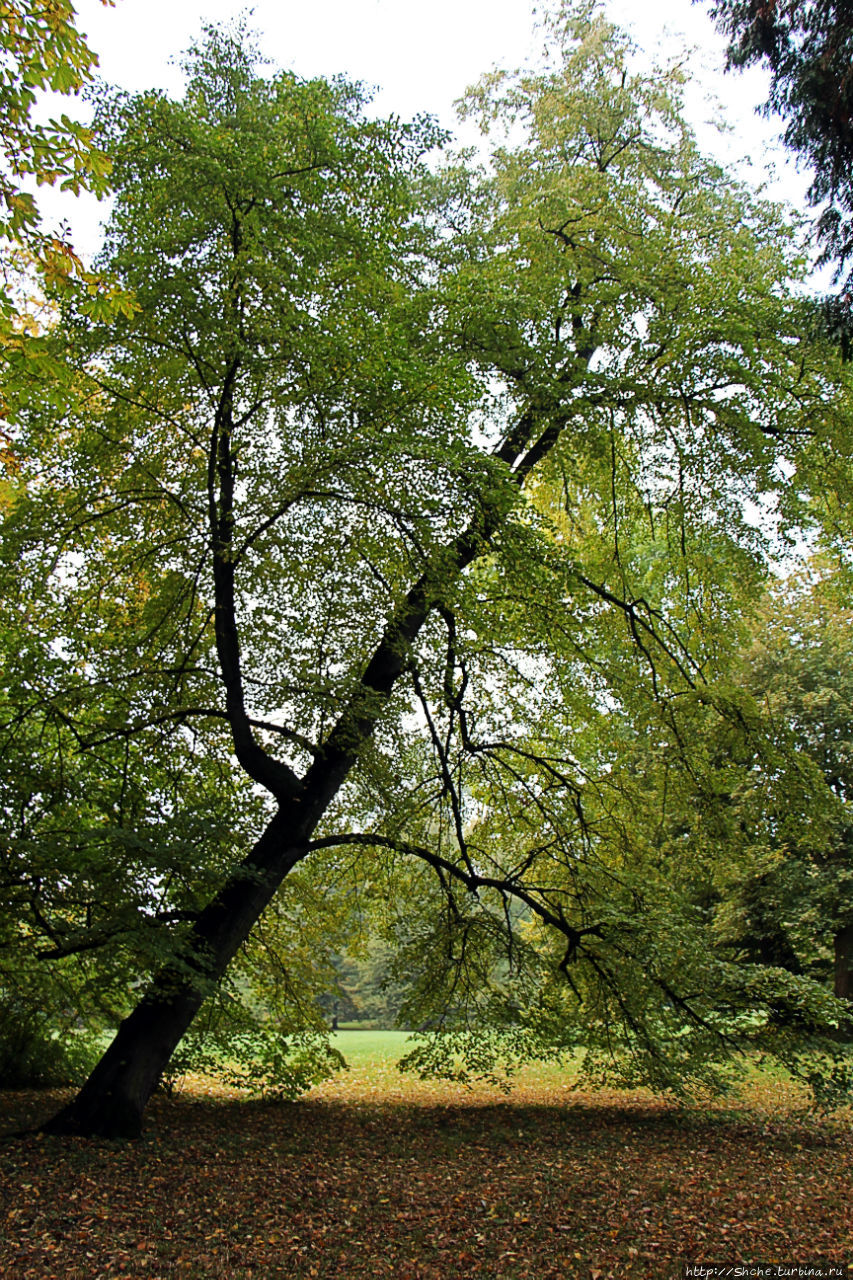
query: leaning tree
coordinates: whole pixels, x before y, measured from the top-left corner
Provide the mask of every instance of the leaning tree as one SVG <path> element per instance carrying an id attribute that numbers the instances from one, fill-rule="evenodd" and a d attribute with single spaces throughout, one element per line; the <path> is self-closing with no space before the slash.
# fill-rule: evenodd
<path id="1" fill-rule="evenodd" d="M 709 954 L 701 916 L 682 884 L 691 853 L 643 793 L 629 761 L 643 739 L 714 803 L 713 768 L 692 745 L 692 720 L 740 713 L 713 684 L 763 560 L 750 505 L 784 483 L 778 462 L 824 431 L 838 383 L 833 357 L 804 332 L 792 240 L 777 209 L 758 202 L 700 154 L 679 110 L 679 72 L 639 73 L 623 38 L 599 14 L 567 12 L 550 25 L 550 55 L 536 71 L 487 77 L 466 100 L 494 144 L 481 168 L 470 155 L 426 163 L 443 140 L 431 123 L 372 120 L 357 86 L 257 73 L 244 38 L 213 30 L 189 56 L 185 97 L 110 97 L 99 114 L 116 194 L 101 264 L 135 300 L 135 310 L 100 323 L 66 299 L 51 336 L 66 360 L 64 380 L 34 377 L 17 413 L 15 496 L 4 516 L 5 578 L 16 605 L 2 639 L 18 674 L 3 710 L 8 758 L 43 762 L 32 782 L 15 768 L 7 779 L 5 858 L 15 901 L 13 938 L 58 957 L 112 955 L 134 1005 L 79 1095 L 47 1125 L 52 1132 L 132 1134 L 173 1051 L 259 922 L 286 911 L 288 882 L 348 882 L 387 913 L 421 1018 L 447 1033 L 422 1066 L 446 1065 L 446 1050 L 543 1052 L 581 1042 L 671 1088 L 770 1026 L 782 1003 L 790 1024 L 830 1025 L 839 1011 L 815 984 L 771 992 Z"/>

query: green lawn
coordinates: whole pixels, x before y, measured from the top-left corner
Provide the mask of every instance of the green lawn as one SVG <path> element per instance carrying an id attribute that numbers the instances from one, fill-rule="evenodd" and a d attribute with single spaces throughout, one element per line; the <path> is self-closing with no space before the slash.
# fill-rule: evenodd
<path id="1" fill-rule="evenodd" d="M 409 1073 L 401 1074 L 396 1069 L 396 1063 L 415 1047 L 417 1039 L 411 1032 L 396 1030 L 378 1030 L 342 1029 L 333 1034 L 331 1042 L 344 1056 L 353 1074 L 368 1076 L 373 1075 L 384 1080 L 395 1076 L 399 1082 L 413 1079 Z M 542 1078 L 550 1082 L 569 1077 L 570 1073 L 564 1068 L 534 1064 L 524 1069 L 518 1078 L 526 1083 L 532 1083 Z"/>
<path id="2" fill-rule="evenodd" d="M 377 1030 L 345 1029 L 335 1032 L 331 1039 L 332 1044 L 343 1054 L 351 1068 L 355 1070 L 392 1066 L 413 1047 L 409 1032 L 396 1030 Z"/>

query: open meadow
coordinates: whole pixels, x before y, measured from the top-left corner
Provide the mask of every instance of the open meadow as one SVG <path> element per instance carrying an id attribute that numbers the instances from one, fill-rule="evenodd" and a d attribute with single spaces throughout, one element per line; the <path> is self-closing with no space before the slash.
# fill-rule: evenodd
<path id="1" fill-rule="evenodd" d="M 5 1280 L 99 1280 L 103 1277 L 323 1278 L 331 1280 L 392 1276 L 397 1280 L 522 1280 L 670 1280 L 687 1260 L 853 1262 L 853 1143 L 849 1113 L 818 1121 L 801 1110 L 794 1089 L 758 1076 L 736 1101 L 697 1109 L 681 1109 L 642 1094 L 574 1091 L 570 1074 L 551 1068 L 528 1068 L 509 1094 L 402 1077 L 393 1065 L 405 1047 L 404 1033 L 343 1031 L 337 1038 L 351 1068 L 295 1104 L 252 1103 L 201 1079 L 188 1080 L 179 1094 L 154 1099 L 143 1140 L 128 1144 L 32 1136 L 0 1144 L 0 1275 Z M 57 1105 L 59 1093 L 0 1093 L 0 1131 L 37 1123 Z"/>

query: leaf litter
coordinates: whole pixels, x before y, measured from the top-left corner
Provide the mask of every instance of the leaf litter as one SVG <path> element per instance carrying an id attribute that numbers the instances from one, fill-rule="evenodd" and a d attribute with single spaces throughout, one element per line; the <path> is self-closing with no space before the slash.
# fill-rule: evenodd
<path id="1" fill-rule="evenodd" d="M 176 1097 L 154 1099 L 143 1140 L 129 1144 L 34 1136 L 0 1143 L 0 1274 L 7 1280 L 103 1280 L 107 1277 L 358 1280 L 387 1276 L 400 1280 L 670 1280 L 690 1261 L 853 1261 L 850 1192 L 853 1181 L 853 1140 L 849 1113 L 821 1120 L 806 1114 L 768 1082 L 736 1106 L 683 1109 L 639 1093 L 569 1091 L 565 1085 L 517 1085 L 509 1097 L 487 1088 L 465 1091 L 454 1085 L 358 1078 L 331 1081 L 295 1105 L 252 1102 L 196 1078 Z M 10 1132 L 50 1114 L 63 1097 L 59 1092 L 0 1093 L 0 1132 Z"/>

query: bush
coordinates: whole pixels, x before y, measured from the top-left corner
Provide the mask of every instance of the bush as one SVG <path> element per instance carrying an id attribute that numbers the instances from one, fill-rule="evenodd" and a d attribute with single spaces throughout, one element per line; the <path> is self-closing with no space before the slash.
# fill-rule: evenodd
<path id="1" fill-rule="evenodd" d="M 329 1078 L 346 1065 L 343 1058 L 320 1034 L 302 1034 L 288 1037 L 266 1027 L 247 1030 L 189 1032 L 180 1043 L 163 1076 L 162 1085 L 170 1094 L 181 1077 L 189 1072 L 196 1072 L 213 1077 L 228 1086 L 242 1090 L 251 1096 L 278 1101 L 294 1101 L 317 1083 Z"/>
<path id="2" fill-rule="evenodd" d="M 10 995 L 0 995 L 0 1088 L 44 1087 L 79 1084 L 86 1078 L 100 1055 L 101 1047 L 96 1038 L 88 1036 L 62 1025 L 53 1013 L 37 1009 Z"/>

